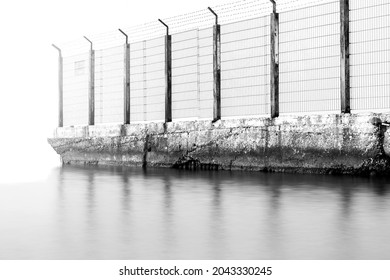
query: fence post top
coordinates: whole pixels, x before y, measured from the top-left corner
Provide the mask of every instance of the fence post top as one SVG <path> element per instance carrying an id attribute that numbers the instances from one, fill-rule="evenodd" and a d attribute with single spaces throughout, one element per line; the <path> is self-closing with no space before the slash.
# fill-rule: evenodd
<path id="1" fill-rule="evenodd" d="M 213 13 L 216 19 L 215 24 L 218 25 L 218 16 L 216 12 L 210 7 L 208 7 L 208 10 L 212 13 Z"/>
<path id="2" fill-rule="evenodd" d="M 275 0 L 269 0 L 273 5 L 273 13 L 276 13 L 276 4 Z"/>
<path id="3" fill-rule="evenodd" d="M 53 47 L 58 50 L 58 51 L 61 56 L 61 49 L 57 46 L 54 44 L 52 44 L 52 48 Z"/>
<path id="4" fill-rule="evenodd" d="M 119 28 L 118 29 L 126 38 L 126 44 L 128 44 L 128 35 L 123 31 Z"/>
<path id="5" fill-rule="evenodd" d="M 93 48 L 93 44 L 91 40 L 89 40 L 86 36 L 82 36 L 90 43 L 91 47 L 91 51 Z"/>
<path id="6" fill-rule="evenodd" d="M 167 30 L 167 34 L 165 35 L 169 35 L 169 26 L 160 19 L 158 19 L 159 22 L 163 24 L 166 28 Z"/>

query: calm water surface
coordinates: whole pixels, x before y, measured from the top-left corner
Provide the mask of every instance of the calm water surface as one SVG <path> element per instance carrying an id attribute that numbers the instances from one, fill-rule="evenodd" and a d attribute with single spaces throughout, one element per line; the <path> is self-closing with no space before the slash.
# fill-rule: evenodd
<path id="1" fill-rule="evenodd" d="M 0 259 L 390 259 L 390 180 L 386 179 L 301 175 L 271 174 L 236 172 L 196 172 L 165 169 L 161 170 L 144 170 L 136 168 L 85 168 L 64 167 L 54 169 L 46 183 L 0 185 Z"/>

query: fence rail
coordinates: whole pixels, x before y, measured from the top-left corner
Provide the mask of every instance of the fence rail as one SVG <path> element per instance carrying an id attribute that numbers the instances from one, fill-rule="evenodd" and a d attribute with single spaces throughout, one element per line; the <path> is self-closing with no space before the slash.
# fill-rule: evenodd
<path id="1" fill-rule="evenodd" d="M 160 33 L 166 27 L 152 24 L 145 25 L 143 31 L 152 37 L 136 41 L 132 38 L 143 38 L 136 28 L 128 30 L 129 36 L 121 30 L 122 34 L 106 34 L 104 46 L 87 53 L 87 45 L 80 51 L 66 53 L 63 58 L 60 50 L 59 84 L 61 96 L 59 126 L 85 125 L 89 123 L 92 108 L 94 124 L 141 122 L 165 122 L 171 120 L 196 119 L 241 118 L 257 116 L 273 116 L 293 114 L 329 113 L 390 110 L 390 0 L 367 1 L 355 0 L 324 0 L 298 8 L 290 3 L 296 0 L 287 1 L 282 8 L 277 7 L 277 13 L 272 11 L 272 3 L 258 5 L 258 1 L 241 1 L 229 5 L 223 5 L 214 10 L 223 17 L 232 17 L 233 22 L 225 22 L 216 29 L 214 15 L 208 11 L 196 12 L 172 18 L 167 20 L 167 35 Z M 188 26 L 184 31 L 168 34 L 171 26 L 175 27 Z M 233 7 L 236 13 L 232 16 L 229 8 Z M 220 87 L 220 102 L 216 92 Z M 88 93 L 93 93 L 92 104 Z M 189 26 L 189 21 L 199 26 Z M 262 12 L 256 15 L 254 8 Z M 122 36 L 126 35 L 126 45 Z"/>

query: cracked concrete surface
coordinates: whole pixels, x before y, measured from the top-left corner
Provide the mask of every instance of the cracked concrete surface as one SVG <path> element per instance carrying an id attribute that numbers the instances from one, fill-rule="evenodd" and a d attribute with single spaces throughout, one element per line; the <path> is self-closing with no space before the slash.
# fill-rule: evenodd
<path id="1" fill-rule="evenodd" d="M 367 114 L 351 115 L 338 115 L 285 116 L 274 119 L 264 118 L 223 120 L 215 123 L 208 121 L 195 121 L 122 125 L 106 125 L 58 128 L 48 141 L 61 157 L 64 164 L 131 165 L 198 169 L 246 170 L 276 172 L 323 173 L 361 174 L 388 174 L 390 144 L 388 128 L 381 123 L 390 120 L 389 114 Z"/>

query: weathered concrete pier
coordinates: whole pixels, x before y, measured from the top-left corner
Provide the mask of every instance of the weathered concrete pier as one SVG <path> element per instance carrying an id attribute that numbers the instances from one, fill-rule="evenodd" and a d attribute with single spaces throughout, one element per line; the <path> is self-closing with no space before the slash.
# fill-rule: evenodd
<path id="1" fill-rule="evenodd" d="M 248 170 L 255 171 L 336 174 L 382 175 L 390 173 L 390 136 L 385 122 L 390 121 L 390 114 L 366 114 L 354 115 L 346 114 L 344 115 L 319 115 L 270 118 L 223 120 L 213 123 L 209 121 L 193 121 L 169 123 L 157 123 L 122 125 L 109 125 L 57 128 L 54 137 L 48 141 L 61 157 L 63 164 L 112 165 L 132 165 L 148 167 L 170 167 L 194 169 Z"/>
<path id="2" fill-rule="evenodd" d="M 271 0 L 263 4 L 264 15 L 242 20 L 221 23 L 218 19 L 219 8 L 208 7 L 211 19 L 206 28 L 176 30 L 172 35 L 168 21 L 156 20 L 154 30 L 160 30 L 155 38 L 132 37 L 132 30 L 120 29 L 124 44 L 99 49 L 92 35 L 87 37 L 90 49 L 78 54 L 68 53 L 55 46 L 59 54 L 59 125 L 49 142 L 61 157 L 64 164 L 128 165 L 201 169 L 246 170 L 276 172 L 298 172 L 332 174 L 386 175 L 390 173 L 390 134 L 387 130 L 390 119 L 390 83 L 389 68 L 390 56 L 387 47 L 390 43 L 388 20 L 390 3 L 345 0 L 329 1 L 288 9 Z M 185 16 L 179 23 L 186 22 Z"/>

